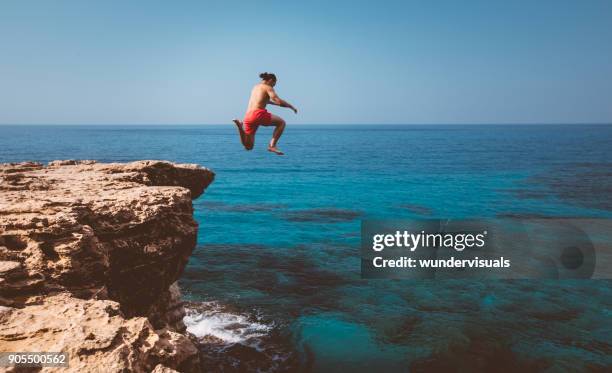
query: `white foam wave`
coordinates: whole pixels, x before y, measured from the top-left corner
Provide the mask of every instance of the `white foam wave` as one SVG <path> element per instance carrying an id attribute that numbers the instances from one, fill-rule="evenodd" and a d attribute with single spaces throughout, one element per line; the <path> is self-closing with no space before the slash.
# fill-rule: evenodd
<path id="1" fill-rule="evenodd" d="M 271 330 L 272 326 L 255 321 L 244 315 L 231 313 L 224 311 L 222 307 L 216 302 L 204 302 L 196 309 L 186 308 L 186 314 L 183 319 L 188 331 L 199 338 L 203 338 L 211 336 L 222 341 L 227 344 L 234 344 L 239 343 L 244 344 L 255 345 L 254 348 L 258 343 L 257 338 L 265 336 Z"/>

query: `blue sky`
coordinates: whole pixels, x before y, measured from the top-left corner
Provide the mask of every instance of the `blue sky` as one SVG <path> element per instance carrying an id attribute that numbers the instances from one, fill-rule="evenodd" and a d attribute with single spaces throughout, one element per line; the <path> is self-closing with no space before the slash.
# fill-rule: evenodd
<path id="1" fill-rule="evenodd" d="M 270 109 L 291 123 L 318 124 L 361 123 L 543 123 L 612 122 L 612 1 L 319 1 L 245 2 L 219 1 L 23 1 L 0 2 L 0 123 L 128 124 L 145 123 L 218 124 L 243 116 L 251 86 L 258 81 L 259 72 L 270 71 L 278 74 L 278 95 L 298 106 L 299 114 L 275 107 Z"/>

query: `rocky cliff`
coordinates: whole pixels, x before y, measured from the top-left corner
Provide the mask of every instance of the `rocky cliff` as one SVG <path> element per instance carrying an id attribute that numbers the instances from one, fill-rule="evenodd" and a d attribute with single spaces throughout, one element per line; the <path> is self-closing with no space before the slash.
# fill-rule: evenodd
<path id="1" fill-rule="evenodd" d="M 46 166 L 36 163 L 0 164 L 0 351 L 62 351 L 70 353 L 70 368 L 54 368 L 58 371 L 144 372 L 157 371 L 197 371 L 199 363 L 197 349 L 187 334 L 182 319 L 184 314 L 177 282 L 196 243 L 197 224 L 193 218 L 192 199 L 197 198 L 213 180 L 214 173 L 200 166 L 156 161 L 142 161 L 123 164 L 104 164 L 91 161 L 53 161 Z"/>

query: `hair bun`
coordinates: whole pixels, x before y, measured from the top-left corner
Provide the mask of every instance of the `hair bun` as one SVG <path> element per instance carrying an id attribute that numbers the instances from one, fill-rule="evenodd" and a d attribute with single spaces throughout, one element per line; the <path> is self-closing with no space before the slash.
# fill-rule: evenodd
<path id="1" fill-rule="evenodd" d="M 276 80 L 276 78 L 275 74 L 266 72 L 259 74 L 260 78 L 264 80 L 268 80 L 273 79 L 271 80 Z"/>

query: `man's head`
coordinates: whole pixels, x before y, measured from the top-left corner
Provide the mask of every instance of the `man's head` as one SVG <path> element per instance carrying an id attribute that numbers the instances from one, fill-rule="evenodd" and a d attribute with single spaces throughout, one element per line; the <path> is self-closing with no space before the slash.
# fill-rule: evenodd
<path id="1" fill-rule="evenodd" d="M 259 75 L 263 82 L 273 87 L 274 86 L 275 86 L 277 80 L 275 74 L 266 72 L 264 72 Z"/>

